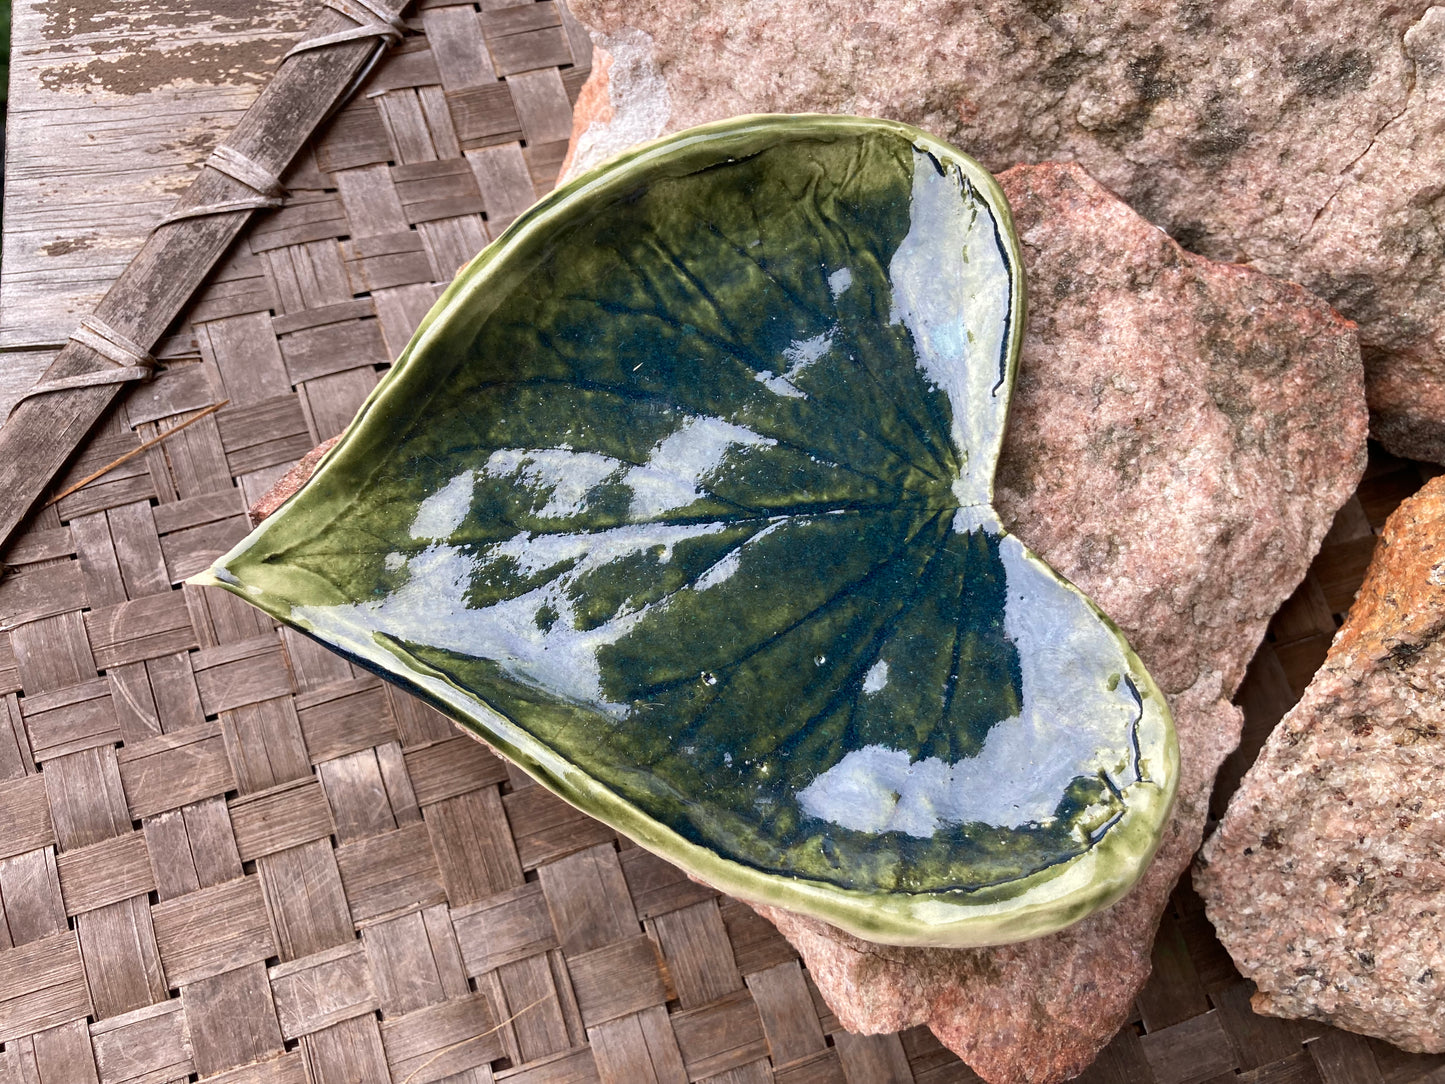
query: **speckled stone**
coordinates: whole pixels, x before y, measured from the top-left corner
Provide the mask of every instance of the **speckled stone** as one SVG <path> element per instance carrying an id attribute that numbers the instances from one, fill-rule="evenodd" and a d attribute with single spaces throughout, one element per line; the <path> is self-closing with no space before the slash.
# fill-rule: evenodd
<path id="1" fill-rule="evenodd" d="M 593 69 L 599 82 L 611 78 L 610 117 L 589 118 L 580 143 L 582 164 L 657 134 L 744 112 L 851 112 L 906 120 L 949 140 L 997 172 L 1019 162 L 1072 159 L 1193 251 L 1303 283 L 1361 326 L 1375 434 L 1395 453 L 1445 462 L 1445 161 L 1437 151 L 1445 114 L 1445 7 L 1377 0 L 1323 0 L 1305 5 L 1266 5 L 1244 0 L 1091 3 L 1084 0 L 760 0 L 574 0 L 571 7 L 615 63 Z"/>
<path id="2" fill-rule="evenodd" d="M 794 914 L 767 913 L 799 950 L 840 1023 L 873 1034 L 923 1023 L 992 1084 L 1063 1081 L 1083 1070 L 1126 1020 L 1133 999 L 1149 974 L 1152 937 L 1173 886 L 1199 845 L 1215 771 L 1238 740 L 1240 717 L 1229 701 L 1271 615 L 1303 576 L 1335 512 L 1363 471 L 1366 422 L 1357 349 L 1350 325 L 1299 287 L 1186 253 L 1073 165 L 1017 166 L 1000 176 L 1022 239 L 1030 292 L 1030 320 L 998 484 L 997 506 L 1006 524 L 1115 618 L 1169 696 L 1181 745 L 1182 772 L 1176 809 L 1159 854 L 1139 885 L 1117 905 L 1059 933 L 1013 946 L 974 950 L 910 950 L 871 945 Z"/>
<path id="3" fill-rule="evenodd" d="M 1356 602 L 1304 696 L 1273 732 L 1204 850 L 1194 879 L 1222 941 L 1241 970 L 1259 986 L 1253 1006 L 1262 1013 L 1312 1019 L 1382 1038 L 1410 1051 L 1445 1052 L 1445 929 L 1439 916 L 1445 895 L 1445 549 L 1445 479 L 1440 477 L 1402 505 L 1389 519 Z"/>

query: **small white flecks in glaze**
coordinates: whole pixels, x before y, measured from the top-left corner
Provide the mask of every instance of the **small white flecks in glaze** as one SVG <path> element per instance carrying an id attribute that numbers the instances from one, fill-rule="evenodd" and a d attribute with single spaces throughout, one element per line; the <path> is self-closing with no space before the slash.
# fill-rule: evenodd
<path id="1" fill-rule="evenodd" d="M 865 675 L 862 687 L 863 694 L 871 694 L 881 691 L 888 684 L 888 663 L 880 658 L 869 669 Z"/>

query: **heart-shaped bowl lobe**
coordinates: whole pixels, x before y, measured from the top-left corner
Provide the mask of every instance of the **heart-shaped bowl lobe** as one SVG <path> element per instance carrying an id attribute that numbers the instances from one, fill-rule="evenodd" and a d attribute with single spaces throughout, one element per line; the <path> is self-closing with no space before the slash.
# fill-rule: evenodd
<path id="1" fill-rule="evenodd" d="M 746 899 L 806 912 L 876 942 L 962 946 L 1008 942 L 1056 930 L 1117 899 L 1137 879 L 1157 847 L 1174 793 L 1179 757 L 1166 701 L 1121 634 L 1088 599 L 1002 528 L 989 502 L 1023 328 L 1023 271 L 1005 200 L 993 179 L 967 156 L 904 124 L 850 117 L 748 117 L 687 131 L 628 153 L 556 191 L 518 220 L 460 274 L 306 486 L 203 576 L 437 705 L 564 798 L 711 884 Z"/>

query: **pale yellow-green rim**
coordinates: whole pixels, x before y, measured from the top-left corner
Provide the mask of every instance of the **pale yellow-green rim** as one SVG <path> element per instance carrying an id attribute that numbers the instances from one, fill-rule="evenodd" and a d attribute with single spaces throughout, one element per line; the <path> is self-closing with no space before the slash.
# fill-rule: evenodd
<path id="1" fill-rule="evenodd" d="M 744 900 L 810 914 L 859 937 L 884 944 L 943 947 L 974 947 L 1010 943 L 1053 933 L 1117 901 L 1136 883 L 1158 848 L 1173 802 L 1179 771 L 1179 752 L 1171 715 L 1163 695 L 1115 625 L 1078 589 L 1059 576 L 1105 622 L 1123 649 L 1144 708 L 1138 727 L 1141 780 L 1124 789 L 1125 813 L 1093 847 L 1070 860 L 998 886 L 921 894 L 865 892 L 759 871 L 694 844 L 652 818 L 434 670 L 385 649 L 360 630 L 355 642 L 334 645 L 367 664 L 403 680 L 558 796 L 716 888 Z M 425 317 L 389 375 L 370 394 L 341 440 L 324 455 L 312 477 L 325 473 L 370 412 L 385 401 L 398 375 L 433 347 L 451 313 L 488 306 L 488 287 L 498 262 L 543 234 L 576 207 L 618 186 L 637 183 L 673 155 L 709 143 L 745 145 L 768 136 L 833 135 L 891 132 L 959 169 L 999 213 L 1016 274 L 1007 380 L 1013 380 L 1025 321 L 1022 264 L 1006 198 L 994 178 L 969 157 L 911 125 L 870 118 L 813 114 L 792 116 L 752 115 L 701 126 L 630 149 L 558 188 L 520 217 L 462 270 Z M 187 582 L 229 590 L 282 621 L 309 632 L 306 622 L 292 615 L 282 584 L 240 583 L 225 568 L 286 516 L 290 500 L 209 569 Z"/>

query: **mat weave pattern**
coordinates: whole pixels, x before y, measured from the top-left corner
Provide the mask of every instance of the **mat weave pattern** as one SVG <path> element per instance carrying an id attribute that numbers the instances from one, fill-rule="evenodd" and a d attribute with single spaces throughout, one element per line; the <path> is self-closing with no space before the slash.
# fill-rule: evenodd
<path id="1" fill-rule="evenodd" d="M 115 408 L 56 491 L 223 398 L 231 404 L 34 516 L 9 557 L 15 570 L 0 583 L 0 1073 L 3 1084 L 305 1084 L 556 1084 L 603 1081 L 625 1084 L 954 1084 L 978 1079 L 924 1030 L 871 1038 L 841 1032 L 791 948 L 767 923 L 566 806 L 425 707 L 224 593 L 180 585 L 245 534 L 244 509 L 309 448 L 340 431 L 457 268 L 553 183 L 590 55 L 586 37 L 557 2 L 504 7 L 424 2 L 408 36 L 286 176 L 286 206 L 257 220 L 158 351 L 166 370 Z M 1442 1062 L 1327 1029 L 1259 1018 L 1191 893 L 1181 889 L 1155 948 L 1156 971 L 1131 1022 L 1084 1079 L 1135 1084 L 1237 1080 L 1324 1084 L 1401 1084 L 1445 1077 Z M 1344 513 L 1309 580 L 1278 620 L 1243 693 L 1255 746 L 1305 683 L 1358 582 L 1382 516 L 1422 480 L 1415 466 L 1378 457 L 1371 477 Z"/>

